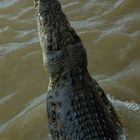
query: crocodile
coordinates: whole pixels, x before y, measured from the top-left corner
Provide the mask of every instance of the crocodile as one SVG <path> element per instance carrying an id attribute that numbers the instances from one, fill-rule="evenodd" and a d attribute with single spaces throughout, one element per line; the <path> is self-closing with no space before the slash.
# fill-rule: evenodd
<path id="1" fill-rule="evenodd" d="M 105 93 L 98 83 L 92 78 L 87 69 L 88 62 L 87 59 L 87 54 L 81 39 L 73 28 L 70 24 L 66 16 L 62 10 L 61 3 L 57 0 L 34 0 L 34 2 L 37 18 L 37 24 L 40 42 L 43 51 L 43 63 L 49 74 L 50 81 L 48 87 L 46 102 L 47 106 L 47 110 L 48 124 L 51 136 L 53 140 L 117 140 L 121 124 L 116 114 L 116 112 L 113 106 L 107 97 Z"/>

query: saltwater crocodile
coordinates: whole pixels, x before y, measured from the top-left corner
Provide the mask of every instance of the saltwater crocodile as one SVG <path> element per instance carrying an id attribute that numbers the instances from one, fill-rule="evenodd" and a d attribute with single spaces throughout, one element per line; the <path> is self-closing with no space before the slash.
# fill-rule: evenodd
<path id="1" fill-rule="evenodd" d="M 49 125 L 50 132 L 53 140 L 118 140 L 118 131 L 121 126 L 117 118 L 116 113 L 113 107 L 104 92 L 95 80 L 93 80 L 89 73 L 87 69 L 87 56 L 86 51 L 83 45 L 82 41 L 71 26 L 62 10 L 59 0 L 34 0 L 36 12 L 37 12 L 37 20 L 39 36 L 43 52 L 43 60 L 45 68 L 47 68 L 50 77 L 50 81 L 48 89 L 47 100 L 47 109 Z"/>

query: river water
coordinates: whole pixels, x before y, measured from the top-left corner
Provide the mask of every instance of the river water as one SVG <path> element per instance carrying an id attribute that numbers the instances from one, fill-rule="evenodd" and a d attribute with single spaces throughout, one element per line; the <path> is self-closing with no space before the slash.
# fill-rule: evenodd
<path id="1" fill-rule="evenodd" d="M 83 40 L 86 49 L 88 54 L 88 68 L 90 73 L 99 83 L 108 95 L 113 97 L 112 101 L 127 132 L 129 140 L 140 140 L 140 62 L 140 0 L 61 0 L 63 9 L 72 25 Z M 38 38 L 36 23 L 35 12 L 33 8 L 33 0 L 0 0 L 0 140 L 49 140 L 46 115 L 45 103 L 45 99 L 48 82 L 48 73 L 44 70 L 42 62 L 42 54 Z"/>

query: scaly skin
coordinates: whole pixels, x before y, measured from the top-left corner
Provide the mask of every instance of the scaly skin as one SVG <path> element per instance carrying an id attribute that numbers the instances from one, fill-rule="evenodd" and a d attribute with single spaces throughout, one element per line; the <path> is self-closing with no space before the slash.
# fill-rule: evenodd
<path id="1" fill-rule="evenodd" d="M 37 18 L 38 30 L 41 44 L 43 52 L 43 60 L 45 68 L 47 68 L 50 78 L 50 83 L 48 88 L 47 101 L 47 108 L 50 132 L 53 140 L 118 140 L 118 131 L 121 125 L 120 125 L 116 115 L 116 113 L 111 104 L 107 98 L 104 92 L 100 87 L 96 81 L 92 79 L 87 70 L 87 56 L 86 51 L 83 46 L 82 40 L 80 38 L 76 33 L 69 23 L 66 17 L 62 11 L 60 4 L 57 0 L 34 0 L 37 14 Z"/>

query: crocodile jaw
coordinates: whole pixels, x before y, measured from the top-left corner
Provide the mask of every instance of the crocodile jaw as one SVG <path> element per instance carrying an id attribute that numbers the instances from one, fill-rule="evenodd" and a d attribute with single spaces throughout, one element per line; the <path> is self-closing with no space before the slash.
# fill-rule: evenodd
<path id="1" fill-rule="evenodd" d="M 38 29 L 41 45 L 44 49 L 44 41 L 46 46 L 46 39 L 47 41 L 48 51 L 53 50 L 58 50 L 70 44 L 74 44 L 75 42 L 80 41 L 80 39 L 79 37 L 70 25 L 65 15 L 62 11 L 62 9 L 60 3 L 56 0 L 34 0 L 37 13 L 37 19 Z"/>

